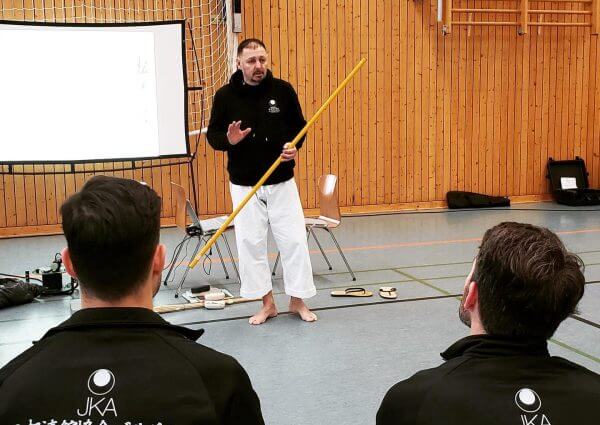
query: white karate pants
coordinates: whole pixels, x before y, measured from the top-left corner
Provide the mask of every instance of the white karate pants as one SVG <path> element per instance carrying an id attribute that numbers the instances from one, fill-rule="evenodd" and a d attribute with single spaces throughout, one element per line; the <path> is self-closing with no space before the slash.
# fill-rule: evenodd
<path id="1" fill-rule="evenodd" d="M 293 178 L 283 183 L 262 186 L 234 219 L 236 242 L 239 258 L 239 269 L 241 280 L 241 296 L 247 298 L 257 298 L 262 297 L 272 290 L 271 274 L 267 254 L 267 237 L 269 224 L 281 256 L 285 293 L 296 298 L 309 298 L 316 294 L 307 242 L 304 216 L 295 180 Z M 230 183 L 230 191 L 234 207 L 238 205 L 253 187 L 241 186 Z"/>

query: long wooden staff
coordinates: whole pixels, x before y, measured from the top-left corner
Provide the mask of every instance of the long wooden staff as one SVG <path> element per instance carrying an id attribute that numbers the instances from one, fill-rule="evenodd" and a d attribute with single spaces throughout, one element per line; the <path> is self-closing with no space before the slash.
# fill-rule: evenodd
<path id="1" fill-rule="evenodd" d="M 178 304 L 165 305 L 154 307 L 153 311 L 160 314 L 167 313 L 186 310 L 202 308 L 204 307 L 204 301 L 200 301 L 198 302 Z M 227 298 L 224 300 L 226 305 L 257 301 L 261 300 L 261 298 Z"/>
<path id="2" fill-rule="evenodd" d="M 191 268 L 195 267 L 200 260 L 227 228 L 241 210 L 281 163 L 282 160 L 280 155 L 269 169 L 265 173 L 252 189 L 228 217 L 215 234 L 210 238 L 197 255 L 190 263 Z M 315 122 L 333 100 L 355 75 L 365 63 L 366 59 L 362 58 L 348 75 L 307 123 L 304 127 L 289 144 L 289 148 L 295 147 L 299 140 L 305 135 L 307 131 Z"/>

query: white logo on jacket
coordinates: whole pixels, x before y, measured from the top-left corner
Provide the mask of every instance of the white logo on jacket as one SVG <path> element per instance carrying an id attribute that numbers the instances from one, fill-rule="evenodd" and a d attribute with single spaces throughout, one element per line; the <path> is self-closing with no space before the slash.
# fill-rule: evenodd
<path id="1" fill-rule="evenodd" d="M 269 101 L 269 105 L 268 112 L 273 114 L 275 113 L 279 113 L 280 111 L 280 110 L 277 105 L 277 103 L 275 99 L 272 99 Z"/>
<path id="2" fill-rule="evenodd" d="M 96 413 L 103 417 L 108 413 L 112 413 L 117 418 L 117 412 L 114 399 L 105 397 L 114 388 L 116 381 L 114 374 L 109 369 L 98 369 L 91 374 L 88 379 L 87 384 L 89 390 L 93 395 L 87 397 L 84 408 L 76 410 L 79 417 L 90 416 Z M 98 396 L 96 399 L 94 396 Z"/>
<path id="3" fill-rule="evenodd" d="M 541 408 L 542 404 L 541 399 L 535 391 L 529 388 L 522 388 L 516 392 L 514 399 L 518 408 L 526 414 L 520 414 L 521 425 L 551 425 L 549 418 L 544 414 L 537 413 Z"/>

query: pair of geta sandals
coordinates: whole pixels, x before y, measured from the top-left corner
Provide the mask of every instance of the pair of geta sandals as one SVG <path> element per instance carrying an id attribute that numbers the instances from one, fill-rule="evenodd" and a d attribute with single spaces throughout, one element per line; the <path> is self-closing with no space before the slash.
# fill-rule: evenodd
<path id="1" fill-rule="evenodd" d="M 331 292 L 331 296 L 338 297 L 369 297 L 373 296 L 373 292 L 369 291 L 364 288 L 358 287 L 352 287 L 341 290 L 336 290 Z M 392 287 L 385 286 L 379 288 L 379 294 L 382 298 L 389 299 L 396 299 L 397 295 L 396 288 Z"/>

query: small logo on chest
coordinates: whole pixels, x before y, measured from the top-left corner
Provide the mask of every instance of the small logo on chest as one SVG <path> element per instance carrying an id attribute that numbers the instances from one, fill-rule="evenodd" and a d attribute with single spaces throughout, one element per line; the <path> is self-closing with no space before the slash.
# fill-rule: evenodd
<path id="1" fill-rule="evenodd" d="M 277 105 L 277 104 L 276 100 L 272 99 L 269 101 L 269 105 L 268 112 L 272 114 L 279 113 L 280 113 L 280 109 Z"/>

